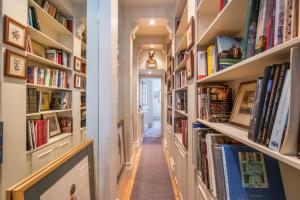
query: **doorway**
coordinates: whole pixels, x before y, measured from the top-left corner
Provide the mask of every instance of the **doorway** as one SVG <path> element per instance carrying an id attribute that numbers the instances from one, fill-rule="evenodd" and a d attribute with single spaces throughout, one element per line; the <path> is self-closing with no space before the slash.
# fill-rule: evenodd
<path id="1" fill-rule="evenodd" d="M 143 120 L 144 130 L 143 137 L 160 137 L 161 135 L 161 120 L 162 118 L 161 113 L 162 99 L 161 78 L 141 78 L 140 81 L 140 94 L 139 103 L 140 107 L 143 111 L 144 115 Z"/>

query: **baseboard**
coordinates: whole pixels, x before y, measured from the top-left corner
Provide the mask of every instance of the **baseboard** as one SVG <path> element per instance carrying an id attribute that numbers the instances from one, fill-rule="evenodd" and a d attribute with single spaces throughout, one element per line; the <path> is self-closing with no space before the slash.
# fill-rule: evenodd
<path id="1" fill-rule="evenodd" d="M 130 161 L 125 163 L 126 166 L 130 166 L 131 169 L 135 155 L 132 155 Z"/>

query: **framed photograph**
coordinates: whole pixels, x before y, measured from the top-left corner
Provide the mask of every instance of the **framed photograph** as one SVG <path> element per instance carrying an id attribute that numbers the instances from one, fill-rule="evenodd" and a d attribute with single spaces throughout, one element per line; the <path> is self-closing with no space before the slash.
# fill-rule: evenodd
<path id="1" fill-rule="evenodd" d="M 82 87 L 82 83 L 81 76 L 80 76 L 76 74 L 74 76 L 74 88 L 78 88 L 81 89 Z"/>
<path id="2" fill-rule="evenodd" d="M 50 97 L 49 93 L 43 92 L 42 91 L 41 95 L 40 110 L 42 111 L 51 109 L 50 108 Z"/>
<path id="3" fill-rule="evenodd" d="M 74 70 L 78 72 L 81 72 L 81 59 L 75 56 L 74 57 Z"/>
<path id="4" fill-rule="evenodd" d="M 18 54 L 9 50 L 6 50 L 5 61 L 5 75 L 8 76 L 16 78 L 25 79 L 26 77 L 26 72 L 27 60 L 25 56 Z"/>
<path id="5" fill-rule="evenodd" d="M 43 119 L 49 120 L 49 131 L 50 137 L 57 135 L 61 133 L 60 127 L 57 115 L 56 113 L 50 113 L 48 114 L 43 114 Z"/>
<path id="6" fill-rule="evenodd" d="M 240 83 L 239 91 L 235 101 L 234 105 L 229 121 L 231 123 L 240 126 L 244 128 L 248 128 L 250 124 L 250 120 L 253 107 L 254 103 L 256 85 L 256 81 L 252 82 Z"/>
<path id="7" fill-rule="evenodd" d="M 125 151 L 124 134 L 124 122 L 122 119 L 118 124 L 118 155 L 119 156 L 118 161 L 118 181 L 119 179 L 121 174 L 124 166 L 125 164 Z"/>
<path id="8" fill-rule="evenodd" d="M 54 199 L 75 200 L 96 200 L 95 191 L 95 174 L 93 146 L 93 142 L 89 139 L 78 147 L 73 149 L 56 160 L 56 161 L 36 172 L 29 177 L 20 182 L 14 186 L 8 189 L 6 195 L 8 200 L 50 200 Z"/>
<path id="9" fill-rule="evenodd" d="M 194 28 L 195 24 L 194 23 L 194 17 L 191 17 L 191 18 L 188 25 L 187 30 L 186 36 L 187 38 L 187 51 L 191 49 L 193 47 L 195 38 L 194 32 Z"/>
<path id="10" fill-rule="evenodd" d="M 25 26 L 11 18 L 5 15 L 4 18 L 3 28 L 4 32 L 3 38 L 3 42 L 10 45 L 20 49 L 25 50 L 26 48 L 27 29 L 26 26 Z"/>
<path id="11" fill-rule="evenodd" d="M 187 59 L 186 62 L 186 68 L 187 78 L 188 80 L 193 78 L 194 76 L 194 58 L 193 51 L 190 51 L 190 52 L 186 59 Z"/>

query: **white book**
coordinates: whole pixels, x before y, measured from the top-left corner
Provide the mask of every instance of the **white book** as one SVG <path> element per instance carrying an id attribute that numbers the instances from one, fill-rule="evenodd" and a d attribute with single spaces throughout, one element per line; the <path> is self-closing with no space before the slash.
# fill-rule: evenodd
<path id="1" fill-rule="evenodd" d="M 218 64 L 217 55 L 216 48 L 214 45 L 212 52 L 212 67 L 213 73 L 216 73 L 218 70 Z"/>
<path id="2" fill-rule="evenodd" d="M 279 152 L 283 139 L 284 134 L 284 130 L 286 126 L 286 121 L 288 114 L 290 106 L 291 86 L 291 73 L 288 69 L 282 92 L 279 104 L 274 123 L 274 125 L 271 136 L 269 146 L 269 148 L 275 151 Z"/>
<path id="3" fill-rule="evenodd" d="M 29 141 L 28 140 L 29 144 L 29 145 L 31 149 L 30 150 L 34 148 L 32 138 L 32 134 L 31 129 L 32 131 L 31 126 L 31 122 L 29 121 L 27 122 L 28 126 L 28 138 L 27 138 Z"/>
<path id="4" fill-rule="evenodd" d="M 284 0 L 276 0 L 275 20 L 274 35 L 274 44 L 275 46 L 281 44 L 283 41 L 284 22 Z"/>
<path id="5" fill-rule="evenodd" d="M 205 51 L 198 51 L 197 54 L 198 59 L 197 74 L 197 79 L 201 79 L 205 77 L 206 75 L 207 77 L 207 52 Z"/>

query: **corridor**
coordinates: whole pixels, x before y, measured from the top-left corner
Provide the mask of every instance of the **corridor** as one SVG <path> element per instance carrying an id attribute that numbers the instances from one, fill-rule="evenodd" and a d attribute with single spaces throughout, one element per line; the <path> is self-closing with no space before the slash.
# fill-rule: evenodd
<path id="1" fill-rule="evenodd" d="M 175 199 L 167 163 L 162 144 L 162 141 L 160 137 L 144 137 L 143 141 L 140 160 L 132 192 L 131 199 L 134 200 L 173 200 Z"/>

